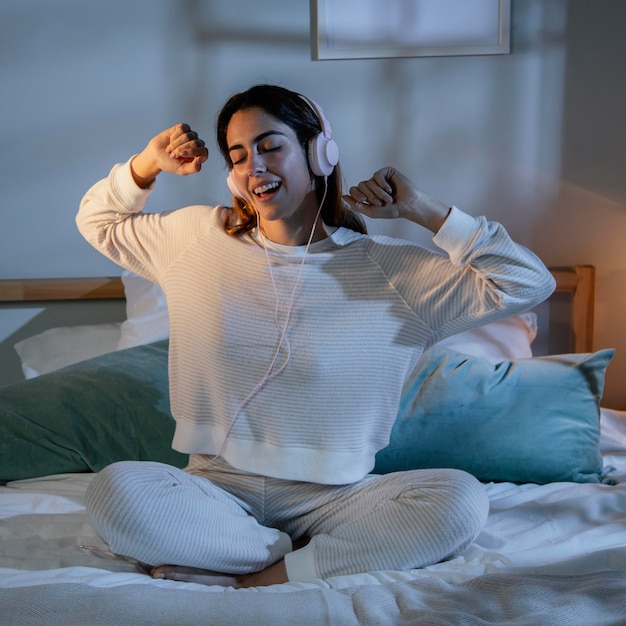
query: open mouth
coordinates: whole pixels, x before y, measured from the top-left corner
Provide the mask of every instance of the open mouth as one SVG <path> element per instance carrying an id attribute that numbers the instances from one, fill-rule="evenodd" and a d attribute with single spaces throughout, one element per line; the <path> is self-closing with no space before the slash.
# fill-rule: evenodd
<path id="1" fill-rule="evenodd" d="M 277 191 L 281 186 L 281 182 L 277 181 L 272 182 L 264 184 L 257 187 L 253 190 L 254 195 L 260 198 L 268 197 Z"/>

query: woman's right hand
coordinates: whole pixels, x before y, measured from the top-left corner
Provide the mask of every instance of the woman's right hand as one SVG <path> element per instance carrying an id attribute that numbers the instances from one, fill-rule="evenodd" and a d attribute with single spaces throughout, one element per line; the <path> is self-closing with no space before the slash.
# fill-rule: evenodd
<path id="1" fill-rule="evenodd" d="M 208 158 L 208 151 L 203 140 L 186 124 L 176 124 L 176 125 L 160 133 L 150 140 L 146 148 L 131 160 L 131 169 L 134 180 L 141 188 L 147 188 L 153 183 L 157 175 L 163 171 L 184 176 L 199 172 L 203 164 Z"/>

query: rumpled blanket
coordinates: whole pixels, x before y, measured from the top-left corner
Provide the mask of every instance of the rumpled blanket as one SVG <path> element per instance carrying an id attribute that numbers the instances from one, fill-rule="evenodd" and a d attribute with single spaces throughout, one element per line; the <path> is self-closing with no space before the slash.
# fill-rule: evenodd
<path id="1" fill-rule="evenodd" d="M 0 590 L 0 623 L 15 626 L 89 626 L 126 624 L 160 626 L 182 624 L 186 626 L 201 625 L 310 626 L 393 625 L 432 625 L 535 624 L 543 626 L 604 626 L 626 624 L 626 571 L 559 576 L 516 574 L 494 574 L 479 576 L 464 583 L 454 584 L 435 578 L 371 586 L 366 585 L 340 589 L 309 589 L 280 593 L 266 593 L 251 589 L 218 593 L 200 593 L 191 590 L 158 588 L 148 585 L 130 585 L 102 588 L 81 584 L 58 583 Z"/>

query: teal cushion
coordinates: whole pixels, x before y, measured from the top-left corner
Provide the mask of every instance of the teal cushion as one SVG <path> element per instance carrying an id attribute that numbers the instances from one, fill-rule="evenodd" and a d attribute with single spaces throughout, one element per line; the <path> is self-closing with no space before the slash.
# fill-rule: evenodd
<path id="1" fill-rule="evenodd" d="M 374 473 L 383 473 L 411 469 L 448 467 L 466 470 L 481 480 L 541 483 L 560 481 L 599 482 L 603 480 L 603 466 L 599 448 L 600 424 L 600 401 L 603 390 L 605 371 L 615 351 L 608 349 L 592 354 L 572 354 L 524 359 L 494 364 L 482 358 L 468 356 L 448 349 L 435 347 L 423 355 L 406 386 L 397 420 L 392 431 L 389 445 L 378 453 Z"/>
<path id="2" fill-rule="evenodd" d="M 171 445 L 175 423 L 170 413 L 167 364 L 168 342 L 164 341 L 103 355 L 36 378 L 0 388 L 0 482 L 58 473 L 96 471 L 115 461 L 128 459 L 161 461 L 181 467 L 187 463 L 187 456 L 172 450 Z"/>

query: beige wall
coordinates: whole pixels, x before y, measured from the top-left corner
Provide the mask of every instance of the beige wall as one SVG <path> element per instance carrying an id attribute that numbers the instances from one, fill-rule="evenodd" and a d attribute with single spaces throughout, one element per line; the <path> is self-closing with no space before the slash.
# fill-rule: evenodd
<path id="1" fill-rule="evenodd" d="M 152 134 L 179 120 L 187 120 L 209 139 L 214 157 L 200 176 L 182 180 L 163 180 L 155 209 L 193 202 L 217 202 L 228 199 L 222 164 L 213 143 L 213 119 L 226 96 L 255 82 L 276 81 L 318 99 L 327 111 L 340 147 L 346 184 L 353 184 L 384 164 L 396 165 L 426 189 L 474 214 L 485 214 L 504 223 L 517 240 L 535 250 L 548 264 L 592 263 L 599 269 L 595 348 L 617 347 L 617 356 L 609 368 L 604 405 L 626 407 L 626 329 L 621 321 L 626 308 L 626 173 L 624 160 L 626 92 L 624 81 L 626 4 L 620 0 L 518 0 L 513 4 L 512 55 L 311 62 L 309 43 L 309 4 L 307 0 L 224 1 L 164 0 L 115 0 L 83 2 L 76 0 L 26 0 L 0 4 L 0 110 L 4 130 L 0 135 L 0 278 L 104 274 L 118 270 L 89 249 L 75 231 L 73 217 L 83 191 L 115 163 L 138 151 Z M 430 243 L 425 235 L 405 223 L 372 223 L 371 229 Z M 0 316 L 0 341 L 24 320 Z"/>

